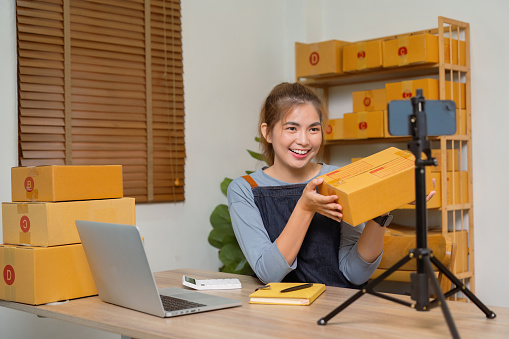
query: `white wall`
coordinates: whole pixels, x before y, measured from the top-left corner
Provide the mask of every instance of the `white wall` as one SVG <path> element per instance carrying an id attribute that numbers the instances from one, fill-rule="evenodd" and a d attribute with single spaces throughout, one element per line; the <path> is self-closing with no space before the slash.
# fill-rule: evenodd
<path id="1" fill-rule="evenodd" d="M 140 204 L 136 206 L 137 222 L 145 238 L 147 252 L 153 271 L 185 267 L 215 270 L 220 266 L 216 250 L 208 244 L 207 237 L 210 230 L 209 215 L 217 204 L 226 202 L 218 186 L 225 176 L 233 178 L 258 167 L 245 150 L 257 148 L 254 140 L 259 109 L 265 95 L 277 82 L 294 80 L 293 43 L 332 39 L 357 40 L 435 27 L 439 14 L 471 23 L 472 55 L 475 224 L 477 286 L 476 293 L 486 304 L 509 306 L 508 296 L 502 289 L 508 279 L 504 257 L 499 255 L 509 232 L 503 225 L 503 203 L 508 201 L 507 185 L 502 179 L 502 168 L 507 167 L 507 159 L 495 152 L 497 142 L 502 144 L 503 129 L 508 122 L 508 114 L 504 115 L 504 78 L 496 75 L 508 74 L 503 58 L 508 55 L 507 38 L 502 44 L 503 31 L 508 25 L 502 16 L 509 8 L 505 1 L 486 0 L 479 6 L 476 1 L 427 1 L 426 6 L 412 7 L 413 1 L 394 1 L 266 0 L 182 0 L 187 159 L 186 164 L 186 201 L 182 203 Z M 10 167 L 17 165 L 16 72 L 14 0 L 0 0 L 0 96 L 1 108 L 0 141 L 3 147 L 0 162 L 0 201 L 10 201 Z M 0 308 L 0 338 L 56 337 L 101 338 L 118 337 L 106 333 Z M 489 167 L 496 161 L 497 167 Z"/>

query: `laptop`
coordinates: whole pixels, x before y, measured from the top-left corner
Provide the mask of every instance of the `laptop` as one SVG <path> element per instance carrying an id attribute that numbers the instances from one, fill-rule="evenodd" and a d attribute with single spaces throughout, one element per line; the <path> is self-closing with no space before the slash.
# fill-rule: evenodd
<path id="1" fill-rule="evenodd" d="M 171 317 L 231 307 L 240 306 L 240 301 L 175 287 L 158 290 L 148 262 L 139 230 L 137 226 L 76 220 L 76 224 L 98 293 L 100 299 L 106 302 L 161 317 Z"/>

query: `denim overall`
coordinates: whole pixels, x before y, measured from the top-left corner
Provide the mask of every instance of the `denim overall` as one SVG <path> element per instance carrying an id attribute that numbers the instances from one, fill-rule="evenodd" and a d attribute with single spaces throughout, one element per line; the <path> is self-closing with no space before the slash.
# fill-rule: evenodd
<path id="1" fill-rule="evenodd" d="M 287 282 L 313 282 L 333 286 L 356 288 L 358 287 L 350 283 L 339 269 L 339 262 L 338 253 L 340 241 L 340 223 L 317 213 L 315 213 L 297 256 L 297 268 L 288 274 L 282 281 Z M 255 202 L 260 212 L 265 227 L 272 243 L 278 238 L 290 217 L 306 185 L 302 184 L 279 186 L 259 187 L 250 176 L 244 176 L 251 186 Z"/>

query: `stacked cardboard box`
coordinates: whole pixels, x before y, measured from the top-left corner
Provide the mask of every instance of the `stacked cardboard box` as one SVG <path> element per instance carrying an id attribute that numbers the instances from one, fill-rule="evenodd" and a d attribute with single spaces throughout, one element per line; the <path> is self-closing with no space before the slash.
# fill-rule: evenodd
<path id="1" fill-rule="evenodd" d="M 374 70 L 384 68 L 389 68 L 423 64 L 437 64 L 439 60 L 439 36 L 423 32 L 422 34 L 406 35 L 395 38 L 379 39 L 350 43 L 338 40 L 334 40 L 312 43 L 295 43 L 296 78 L 337 75 L 345 73 Z M 465 66 L 466 62 L 465 41 L 444 37 L 444 63 Z"/>
<path id="2" fill-rule="evenodd" d="M 75 224 L 76 219 L 117 223 L 135 225 L 135 206 L 133 198 L 123 198 L 121 166 L 43 166 L 12 168 L 11 175 L 12 202 L 3 202 L 2 208 L 3 243 L 0 247 L 0 268 L 3 274 L 0 280 L 0 299 L 36 305 L 92 295 L 97 293 Z"/>

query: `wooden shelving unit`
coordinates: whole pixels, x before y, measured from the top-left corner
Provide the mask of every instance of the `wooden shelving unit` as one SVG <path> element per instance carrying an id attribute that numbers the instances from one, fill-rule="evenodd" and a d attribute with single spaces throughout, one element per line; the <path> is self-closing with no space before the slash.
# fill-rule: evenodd
<path id="1" fill-rule="evenodd" d="M 446 99 L 446 84 L 451 86 L 450 93 L 454 93 L 452 86 L 460 86 L 459 82 L 465 84 L 466 106 L 457 108 L 466 110 L 466 133 L 461 135 L 446 136 L 430 138 L 434 149 L 442 149 L 440 163 L 446 164 L 446 149 L 458 150 L 459 156 L 459 166 L 452 171 L 467 171 L 467 182 L 466 186 L 453 175 L 449 178 L 449 186 L 455 189 L 459 188 L 460 194 L 468 190 L 468 203 L 460 202 L 452 200 L 448 202 L 447 167 L 443 165 L 440 173 L 441 183 L 441 207 L 434 213 L 440 213 L 442 234 L 451 237 L 456 242 L 456 233 L 467 230 L 468 234 L 468 249 L 458 248 L 457 252 L 468 251 L 468 270 L 459 273 L 454 265 L 450 268 L 454 274 L 468 284 L 471 291 L 475 293 L 474 254 L 474 241 L 472 178 L 471 108 L 470 63 L 470 39 L 469 24 L 448 18 L 438 17 L 438 28 L 379 38 L 375 39 L 389 39 L 425 33 L 437 35 L 439 40 L 439 62 L 435 64 L 428 64 L 379 69 L 374 71 L 364 71 L 355 73 L 296 79 L 302 83 L 322 90 L 327 105 L 329 97 L 329 88 L 338 86 L 385 81 L 389 82 L 396 79 L 408 79 L 426 76 L 438 77 L 439 83 L 439 96 L 441 100 Z M 336 145 L 352 145 L 407 142 L 410 138 L 387 138 L 327 141 L 325 145 L 325 157 L 327 162 Z M 445 63 L 445 45 L 443 39 L 449 37 L 466 42 L 464 56 L 465 60 L 458 58 L 457 64 Z M 452 55 L 452 44 L 449 44 L 449 55 Z M 458 56 L 460 48 L 458 40 Z"/>

